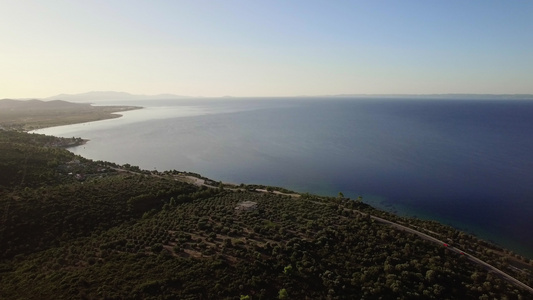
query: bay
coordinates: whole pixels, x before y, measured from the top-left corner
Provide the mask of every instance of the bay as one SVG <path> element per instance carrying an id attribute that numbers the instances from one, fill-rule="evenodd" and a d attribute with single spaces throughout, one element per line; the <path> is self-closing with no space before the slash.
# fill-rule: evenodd
<path id="1" fill-rule="evenodd" d="M 133 164 L 145 169 L 192 171 L 216 180 L 235 183 L 256 183 L 283 187 L 297 191 L 333 196 L 341 192 L 348 197 L 363 196 L 363 200 L 377 207 L 403 215 L 436 220 L 459 228 L 533 258 L 533 138 L 533 101 L 518 100 L 373 99 L 317 98 L 185 99 L 117 102 L 105 103 L 111 105 L 141 105 L 146 109 L 121 113 L 123 118 L 39 130 L 40 133 L 69 137 L 75 136 L 89 139 L 89 143 L 69 150 L 86 158 Z"/>

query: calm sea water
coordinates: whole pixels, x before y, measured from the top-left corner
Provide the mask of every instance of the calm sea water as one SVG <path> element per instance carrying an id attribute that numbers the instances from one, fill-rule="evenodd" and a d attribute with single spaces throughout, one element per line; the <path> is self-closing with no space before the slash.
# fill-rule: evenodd
<path id="1" fill-rule="evenodd" d="M 70 149 L 75 153 L 92 159 L 137 165 L 145 169 L 193 171 L 216 180 L 237 183 L 257 183 L 284 187 L 298 191 L 334 196 L 341 192 L 348 197 L 363 196 L 364 201 L 380 208 L 402 214 L 438 220 L 495 242 L 533 259 L 533 101 L 369 99 L 316 99 L 271 99 L 212 99 L 158 100 L 138 102 L 118 102 L 106 104 L 129 104 L 145 106 L 143 110 L 126 112 L 122 118 L 97 122 L 44 129 L 40 133 L 69 137 L 74 136 L 91 139 L 86 145 Z"/>

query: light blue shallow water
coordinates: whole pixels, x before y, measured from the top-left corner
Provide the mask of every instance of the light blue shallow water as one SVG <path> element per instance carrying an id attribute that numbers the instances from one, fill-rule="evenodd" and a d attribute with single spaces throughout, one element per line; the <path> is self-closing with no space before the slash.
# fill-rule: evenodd
<path id="1" fill-rule="evenodd" d="M 143 110 L 127 112 L 119 119 L 45 129 L 39 132 L 61 136 L 80 136 L 91 141 L 70 151 L 92 159 L 134 164 L 146 169 L 192 171 L 217 180 L 236 183 L 258 183 L 285 187 L 299 191 L 334 196 L 341 190 L 348 197 L 362 196 L 373 205 L 400 213 L 435 219 L 461 228 L 501 244 L 529 257 L 533 257 L 533 122 L 533 101 L 366 99 L 283 99 L 204 99 L 170 100 L 118 103 L 146 106 Z"/>

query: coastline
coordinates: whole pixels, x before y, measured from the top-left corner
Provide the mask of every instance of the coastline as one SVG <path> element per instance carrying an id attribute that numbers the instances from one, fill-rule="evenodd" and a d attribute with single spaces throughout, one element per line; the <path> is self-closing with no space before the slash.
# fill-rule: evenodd
<path id="1" fill-rule="evenodd" d="M 27 129 L 23 131 L 30 132 L 34 130 L 49 128 L 52 127 L 72 125 L 106 120 L 115 119 L 123 117 L 123 115 L 119 113 L 128 111 L 144 109 L 144 107 L 138 106 L 91 106 L 94 107 L 98 107 L 98 111 L 94 114 L 90 114 L 74 115 L 69 116 L 65 119 L 57 120 L 50 120 L 48 123 L 41 126 L 39 125 L 34 125 L 31 129 Z"/>
<path id="2" fill-rule="evenodd" d="M 484 219 L 464 216 L 468 210 L 462 210 L 468 202 L 457 203 L 453 206 L 457 212 L 463 214 L 463 218 L 442 210 L 431 211 L 431 207 L 436 207 L 440 204 L 428 197 L 427 202 L 403 201 L 404 197 L 400 203 L 413 204 L 409 208 L 417 208 L 413 210 L 398 207 L 399 203 L 394 202 L 374 204 L 371 195 L 365 190 L 367 181 L 352 186 L 351 180 L 340 179 L 340 184 L 329 182 L 322 176 L 309 177 L 294 186 L 286 173 L 274 173 L 270 176 L 255 176 L 253 169 L 264 166 L 259 161 L 265 156 L 256 155 L 245 156 L 247 153 L 234 161 L 224 159 L 232 157 L 220 155 L 211 157 L 201 155 L 200 147 L 194 148 L 196 141 L 213 141 L 220 145 L 228 141 L 217 137 L 225 137 L 220 130 L 213 130 L 214 126 L 205 126 L 204 116 L 200 127 L 186 126 L 193 123 L 191 119 L 180 119 L 179 126 L 172 127 L 174 123 L 158 123 L 166 126 L 152 126 L 155 122 L 143 124 L 135 123 L 148 119 L 152 120 L 154 114 L 164 110 L 158 105 L 157 110 L 148 106 L 148 110 L 124 114 L 124 121 L 97 122 L 90 126 L 71 126 L 79 128 L 51 129 L 47 134 L 66 137 L 79 136 L 91 139 L 90 145 L 68 149 L 76 154 L 94 159 L 133 164 L 147 170 L 165 170 L 172 169 L 193 171 L 224 182 L 243 183 L 259 183 L 274 186 L 283 186 L 300 192 L 334 196 L 340 191 L 351 198 L 360 194 L 364 196 L 364 202 L 395 214 L 439 221 L 495 242 L 500 245 L 510 246 L 504 239 L 494 238 L 494 231 L 500 236 L 509 238 L 511 236 L 497 231 L 503 226 L 493 220 L 491 226 L 485 226 Z M 395 199 L 396 193 L 405 186 L 397 184 L 382 191 L 388 193 L 384 198 Z M 248 149 L 253 143 L 235 143 L 223 149 L 233 150 Z M 251 161 L 245 166 L 240 166 L 240 158 Z M 161 143 L 151 138 L 159 134 L 163 138 Z M 233 176 L 240 168 L 247 171 L 241 173 L 241 177 Z M 229 136 L 229 141 L 241 142 L 235 138 L 235 134 Z M 224 120 L 225 115 L 218 118 L 209 117 L 209 120 Z M 184 108 L 181 103 L 171 115 Z M 526 254 L 517 247 L 510 247 L 515 251 Z M 527 238 L 516 239 L 515 240 L 527 243 Z M 442 207 L 454 201 L 444 201 Z M 472 224 L 458 222 L 472 220 Z M 168 138 L 168 136 L 179 136 L 179 139 Z M 162 159 L 164 157 L 174 157 L 170 160 Z M 331 193 L 322 194 L 323 189 Z M 216 165 L 215 171 L 211 173 L 209 168 L 214 169 Z M 172 111 L 165 107 L 164 112 Z M 135 152 L 141 153 L 137 158 Z M 345 171 L 345 175 L 353 174 Z M 526 255 L 531 257 L 529 250 Z M 129 151 L 135 148 L 139 151 Z M 173 149 L 168 152 L 163 149 Z M 222 150 L 217 153 L 227 153 Z M 140 131 L 142 134 L 137 140 Z M 242 115 L 252 115 L 248 113 Z"/>
<path id="3" fill-rule="evenodd" d="M 0 101 L 0 128 L 7 130 L 12 130 L 30 132 L 34 130 L 52 127 L 77 124 L 117 118 L 121 117 L 121 112 L 142 109 L 145 107 L 137 106 L 96 106 L 86 103 L 81 104 L 57 100 L 58 101 L 46 101 L 34 100 L 22 101 L 5 99 Z"/>
<path id="4" fill-rule="evenodd" d="M 532 290 L 529 286 L 516 279 L 519 276 L 508 275 L 508 269 L 512 266 L 520 272 L 522 268 L 528 268 L 527 264 L 527 260 L 508 252 L 504 249 L 500 249 L 491 245 L 482 240 L 478 241 L 483 244 L 487 251 L 481 251 L 473 246 L 474 244 L 465 243 L 459 239 L 454 239 L 461 234 L 449 234 L 449 232 L 443 231 L 438 232 L 432 227 L 420 227 L 420 224 L 425 223 L 421 220 L 400 218 L 395 214 L 389 214 L 381 210 L 372 210 L 372 214 L 368 211 L 364 211 L 356 207 L 357 201 L 348 201 L 351 199 L 338 196 L 340 197 L 325 197 L 332 201 L 328 206 L 333 206 L 344 212 L 351 212 L 367 218 L 371 219 L 375 222 L 383 224 L 391 228 L 410 233 L 440 246 L 444 245 L 448 251 L 465 258 L 462 260 L 469 260 L 473 263 L 494 272 L 500 276 L 527 290 Z M 233 185 L 227 186 L 221 183 L 218 187 L 213 185 L 216 182 L 197 174 L 187 173 L 183 178 L 186 183 L 193 179 L 192 183 L 201 186 L 212 189 L 229 190 L 236 192 L 251 192 L 265 194 L 276 194 L 284 197 L 297 198 L 301 198 L 312 203 L 323 205 L 328 205 L 315 196 L 310 194 L 304 195 L 299 193 L 291 194 L 285 191 L 277 191 L 278 188 L 268 187 L 253 187 L 245 185 L 237 186 Z M 145 176 L 157 178 L 166 178 L 178 181 L 182 174 L 176 174 L 166 171 L 162 172 L 142 170 L 134 166 L 119 166 L 112 169 L 121 172 L 125 172 Z M 500 263 L 504 257 L 509 266 Z M 496 259 L 490 256 L 493 254 L 502 257 Z M 79 180 L 85 180 L 85 176 L 82 173 Z M 486 257 L 485 253 L 492 253 Z M 368 205 L 366 204 L 360 203 L 359 205 Z M 480 243 L 475 242 L 476 245 Z"/>

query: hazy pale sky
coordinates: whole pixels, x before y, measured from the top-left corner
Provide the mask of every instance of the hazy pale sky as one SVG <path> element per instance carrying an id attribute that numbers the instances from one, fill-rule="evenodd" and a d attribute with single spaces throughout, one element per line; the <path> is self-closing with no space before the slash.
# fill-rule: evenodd
<path id="1" fill-rule="evenodd" d="M 533 93 L 533 1 L 320 1 L 232 0 L 220 1 L 52 0 L 48 1 L 0 0 L 0 98 L 45 97 L 63 93 L 81 93 L 91 91 L 121 91 L 137 94 L 169 93 L 193 96 L 280 96 L 375 93 Z"/>

